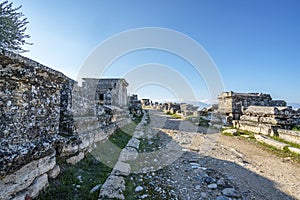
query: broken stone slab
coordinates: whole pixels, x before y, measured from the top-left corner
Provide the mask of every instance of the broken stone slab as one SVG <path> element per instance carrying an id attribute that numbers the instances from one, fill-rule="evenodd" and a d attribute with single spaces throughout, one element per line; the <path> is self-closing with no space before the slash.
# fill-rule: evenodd
<path id="1" fill-rule="evenodd" d="M 84 137 L 83 135 L 81 141 L 83 142 L 79 145 L 79 149 L 82 150 L 86 149 L 88 147 L 92 144 L 93 144 L 94 140 L 94 134 L 92 133 L 87 133 Z"/>
<path id="2" fill-rule="evenodd" d="M 74 156 L 67 159 L 66 160 L 67 163 L 70 164 L 75 164 L 84 158 L 84 154 L 85 153 L 81 152 L 79 154 Z"/>
<path id="3" fill-rule="evenodd" d="M 47 174 L 43 174 L 35 179 L 33 183 L 25 190 L 27 191 L 22 192 L 15 196 L 12 200 L 23 200 L 28 198 L 32 199 L 37 197 L 40 191 L 45 188 L 49 185 L 48 181 L 48 177 Z"/>
<path id="4" fill-rule="evenodd" d="M 68 143 L 70 144 L 65 144 L 62 148 L 61 153 L 60 151 L 60 156 L 67 156 L 75 154 L 79 151 L 79 147 L 78 145 L 73 143 Z"/>
<path id="5" fill-rule="evenodd" d="M 54 165 L 56 166 L 51 170 L 48 172 L 48 174 L 49 178 L 53 178 L 53 179 L 57 177 L 59 175 L 60 171 L 60 167 L 58 165 Z"/>
<path id="6" fill-rule="evenodd" d="M 133 137 L 138 138 L 143 138 L 144 136 L 144 132 L 142 131 L 138 131 L 136 130 L 133 135 Z"/>
<path id="7" fill-rule="evenodd" d="M 272 136 L 277 134 L 275 134 L 279 126 L 270 124 L 253 122 L 253 121 L 234 120 L 233 120 L 234 126 L 236 128 L 240 130 L 248 131 L 253 133 L 265 135 L 269 135 Z"/>
<path id="8" fill-rule="evenodd" d="M 124 162 L 118 161 L 114 167 L 111 173 L 112 174 L 118 176 L 127 176 L 131 173 L 130 172 L 131 169 L 129 164 Z"/>
<path id="9" fill-rule="evenodd" d="M 238 198 L 242 196 L 237 192 L 239 191 L 237 191 L 233 188 L 226 188 L 222 190 L 222 193 L 224 196 Z"/>
<path id="10" fill-rule="evenodd" d="M 259 122 L 259 117 L 255 116 L 242 115 L 240 118 L 240 120 L 251 121 L 255 122 Z"/>
<path id="11" fill-rule="evenodd" d="M 266 144 L 270 145 L 278 149 L 283 150 L 284 148 L 289 146 L 289 145 L 275 140 L 267 137 L 266 136 L 258 135 L 254 134 L 256 135 L 254 135 L 256 140 L 260 142 L 262 142 Z"/>
<path id="12" fill-rule="evenodd" d="M 293 115 L 293 111 L 290 107 L 270 106 L 249 106 L 244 112 L 244 114 L 249 115 L 266 116 L 274 117 L 287 118 L 291 117 Z"/>
<path id="13" fill-rule="evenodd" d="M 127 144 L 126 147 L 132 147 L 136 149 L 139 149 L 140 142 L 141 141 L 137 139 L 133 137 L 132 137 Z"/>
<path id="14" fill-rule="evenodd" d="M 295 143 L 296 144 L 300 144 L 300 133 L 299 131 L 295 131 L 282 129 L 278 129 L 278 132 L 277 130 L 279 137 L 279 138 L 283 139 L 289 142 Z"/>
<path id="15" fill-rule="evenodd" d="M 106 139 L 109 137 L 109 134 L 106 132 L 102 130 L 97 130 L 95 133 L 94 138 L 95 136 L 94 141 L 95 143 L 101 141 L 105 140 Z"/>
<path id="16" fill-rule="evenodd" d="M 135 148 L 129 147 L 125 147 L 121 152 L 119 157 L 119 161 L 124 161 L 135 160 L 138 156 L 138 152 Z"/>
<path id="17" fill-rule="evenodd" d="M 4 199 L 8 199 L 12 198 L 12 196 L 21 191 L 29 187 L 33 182 L 36 178 L 44 174 L 54 168 L 56 161 L 54 155 L 53 155 L 38 159 L 40 160 L 35 160 L 27 164 L 23 167 L 14 173 L 5 177 L 4 179 L 0 180 L 0 197 Z"/>
<path id="18" fill-rule="evenodd" d="M 227 129 L 223 131 L 223 133 L 228 134 L 235 136 L 239 135 L 238 134 L 238 131 L 235 129 Z"/>
<path id="19" fill-rule="evenodd" d="M 289 151 L 291 151 L 292 152 L 300 155 L 300 149 L 298 148 L 292 147 L 288 147 Z"/>
<path id="20" fill-rule="evenodd" d="M 99 190 L 101 186 L 101 184 L 97 184 L 97 185 L 93 187 L 90 191 L 90 193 L 93 193 Z"/>
<path id="21" fill-rule="evenodd" d="M 98 198 L 99 200 L 108 199 L 115 199 L 124 200 L 125 198 L 123 194 L 123 193 L 125 190 L 125 181 L 123 177 L 121 176 L 110 175 L 105 182 L 102 187 L 100 191 L 99 198 Z"/>

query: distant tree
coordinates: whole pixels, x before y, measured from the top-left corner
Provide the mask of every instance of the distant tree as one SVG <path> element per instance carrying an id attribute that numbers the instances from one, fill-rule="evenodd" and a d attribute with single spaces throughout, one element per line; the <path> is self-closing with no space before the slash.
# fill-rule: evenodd
<path id="1" fill-rule="evenodd" d="M 12 3 L 7 2 L 9 1 L 5 1 L 1 3 L 0 4 L 0 49 L 8 50 L 19 53 L 25 52 L 28 50 L 24 50 L 21 46 L 25 44 L 32 45 L 24 40 L 31 37 L 29 35 L 25 34 L 26 29 L 26 25 L 28 24 L 27 18 L 24 18 L 24 14 L 18 11 L 21 7 L 21 6 L 14 8 L 13 9 Z"/>

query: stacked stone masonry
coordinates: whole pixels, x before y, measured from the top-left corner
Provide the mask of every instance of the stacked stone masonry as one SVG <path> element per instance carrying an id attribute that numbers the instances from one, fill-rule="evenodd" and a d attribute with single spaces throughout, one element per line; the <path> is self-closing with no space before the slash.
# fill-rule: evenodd
<path id="1" fill-rule="evenodd" d="M 286 102 L 282 100 L 272 100 L 271 96 L 269 94 L 257 93 L 244 93 L 226 92 L 222 92 L 218 97 L 218 110 L 219 112 L 224 114 L 234 120 L 239 120 L 240 116 L 244 113 L 242 113 L 243 109 L 245 109 L 250 106 L 286 106 Z"/>
<path id="2" fill-rule="evenodd" d="M 96 142 L 107 139 L 117 128 L 128 122 L 127 93 L 127 82 L 123 79 L 86 79 L 82 87 L 78 86 L 77 82 L 67 77 L 61 73 L 22 56 L 6 51 L 0 51 L 0 110 L 1 115 L 0 134 L 0 195 L 2 199 L 25 199 L 26 196 L 32 198 L 36 197 L 41 189 L 47 186 L 49 178 L 55 178 L 60 171 L 55 159 L 59 157 L 69 163 L 74 164 L 84 157 L 86 152 L 91 150 Z M 99 101 L 100 91 L 107 98 L 105 103 Z"/>
<path id="3" fill-rule="evenodd" d="M 248 131 L 253 133 L 271 136 L 278 136 L 286 141 L 295 143 L 300 144 L 300 136 L 299 131 L 292 131 L 291 129 L 296 126 L 300 125 L 300 109 L 296 110 L 293 110 L 292 107 L 286 106 L 286 102 L 281 100 L 276 101 L 272 100 L 271 96 L 267 94 L 251 93 L 244 93 L 224 92 L 218 96 L 219 101 L 218 108 L 219 113 L 221 113 L 227 118 L 226 122 L 230 125 L 241 130 Z"/>

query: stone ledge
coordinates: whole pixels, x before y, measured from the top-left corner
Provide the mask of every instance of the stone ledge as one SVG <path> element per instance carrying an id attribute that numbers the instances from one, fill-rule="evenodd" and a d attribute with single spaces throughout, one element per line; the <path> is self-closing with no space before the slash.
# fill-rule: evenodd
<path id="1" fill-rule="evenodd" d="M 300 144 L 300 132 L 298 131 L 286 130 L 282 129 L 278 129 L 278 134 L 279 138 L 283 139 L 289 142 L 295 143 L 296 144 Z"/>
<path id="2" fill-rule="evenodd" d="M 8 199 L 19 192 L 29 187 L 33 182 L 36 178 L 46 173 L 52 169 L 53 169 L 56 163 L 56 159 L 53 154 L 52 156 L 48 156 L 40 159 L 39 160 L 35 160 L 29 163 L 14 173 L 5 177 L 4 179 L 0 180 L 0 187 L 1 189 L 0 194 L 1 198 L 6 199 Z"/>
<path id="3" fill-rule="evenodd" d="M 254 135 L 256 140 L 260 142 L 262 142 L 266 144 L 270 145 L 278 149 L 283 150 L 284 148 L 289 146 L 289 145 L 275 140 L 267 137 L 266 136 L 256 135 L 256 134 Z"/>
<path id="4" fill-rule="evenodd" d="M 79 154 L 74 156 L 67 159 L 66 160 L 67 163 L 70 164 L 75 164 L 84 158 L 84 154 L 85 153 L 81 152 Z"/>
<path id="5" fill-rule="evenodd" d="M 292 147 L 288 147 L 289 151 L 291 151 L 292 152 L 300 155 L 300 149 L 298 148 Z"/>

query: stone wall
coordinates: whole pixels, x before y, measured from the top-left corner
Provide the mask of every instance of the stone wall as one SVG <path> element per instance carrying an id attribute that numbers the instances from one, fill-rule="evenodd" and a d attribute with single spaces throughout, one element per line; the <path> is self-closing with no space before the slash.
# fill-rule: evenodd
<path id="1" fill-rule="evenodd" d="M 233 120 L 233 126 L 241 130 L 249 131 L 254 133 L 266 135 L 272 135 L 270 136 L 278 135 L 278 130 L 283 128 L 286 129 L 290 129 L 294 126 L 300 124 L 300 112 L 292 109 L 291 107 L 285 107 L 263 106 L 250 106 L 243 111 L 243 115 L 240 118 L 240 120 Z"/>
<path id="2" fill-rule="evenodd" d="M 242 114 L 242 111 L 250 106 L 286 106 L 286 102 L 282 100 L 272 100 L 272 98 L 269 94 L 257 93 L 244 93 L 226 92 L 222 92 L 218 97 L 218 111 L 223 114 L 230 117 L 234 120 L 239 120 L 239 118 Z M 229 122 L 230 124 L 230 119 Z"/>
<path id="3" fill-rule="evenodd" d="M 278 134 L 279 138 L 284 139 L 286 141 L 298 144 L 300 144 L 300 131 L 295 131 L 282 129 L 278 129 Z"/>
<path id="4" fill-rule="evenodd" d="M 118 127 L 128 122 L 127 111 L 120 109 L 114 114 L 106 122 L 96 114 L 95 91 L 93 87 L 79 87 L 75 81 L 67 77 L 63 74 L 27 58 L 5 51 L 0 51 L 0 108 L 1 112 L 0 137 L 0 195 L 1 199 L 24 199 L 26 196 L 31 197 L 36 197 L 41 189 L 47 186 L 49 178 L 54 178 L 59 174 L 60 170 L 55 160 L 59 157 L 72 165 L 84 157 L 84 154 L 92 149 L 95 143 L 108 138 Z M 127 93 L 125 97 L 125 101 L 127 101 Z M 121 88 L 127 92 L 125 87 Z"/>

